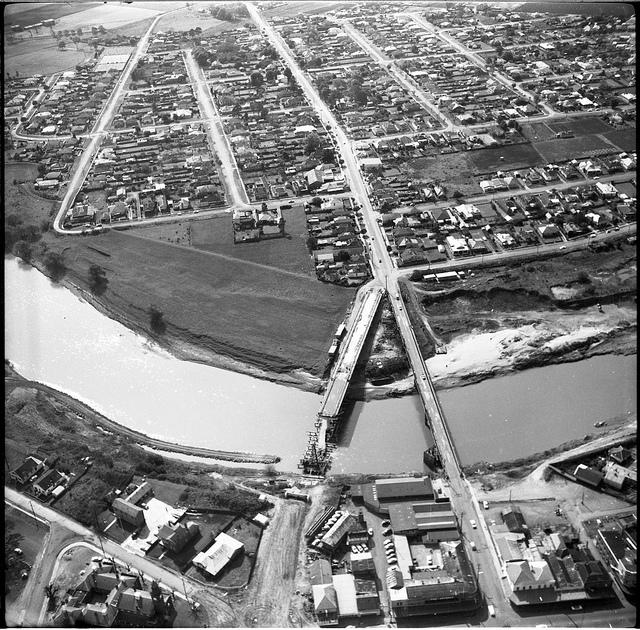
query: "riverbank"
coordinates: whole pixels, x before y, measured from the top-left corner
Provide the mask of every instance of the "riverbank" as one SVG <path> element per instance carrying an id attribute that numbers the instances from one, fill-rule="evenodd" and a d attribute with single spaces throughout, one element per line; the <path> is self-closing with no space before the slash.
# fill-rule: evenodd
<path id="1" fill-rule="evenodd" d="M 128 439 L 135 444 L 170 453 L 182 454 L 204 458 L 238 463 L 259 464 L 274 464 L 280 461 L 279 456 L 228 451 L 191 446 L 185 446 L 148 436 L 140 432 L 121 425 L 113 421 L 69 395 L 41 383 L 26 379 L 19 374 L 8 361 L 5 361 L 5 388 L 6 396 L 10 400 L 12 392 L 17 388 L 26 388 L 33 391 L 42 392 L 63 405 L 81 419 L 100 430 L 109 432 Z"/>
<path id="2" fill-rule="evenodd" d="M 105 315 L 150 340 L 179 359 L 209 365 L 315 393 L 321 390 L 328 346 L 338 323 L 353 296 L 353 291 L 324 285 L 313 278 L 307 279 L 289 275 L 284 279 L 276 277 L 283 271 L 274 269 L 268 280 L 249 278 L 250 273 L 263 275 L 265 270 L 243 269 L 244 261 L 234 262 L 194 250 L 155 251 L 168 245 L 112 231 L 99 236 L 79 238 L 46 236 L 47 249 L 63 253 L 67 272 L 58 282 Z M 158 258 L 163 254 L 172 258 L 176 253 L 182 265 L 171 274 L 150 279 L 143 268 L 135 275 L 124 268 L 139 265 L 139 254 L 146 252 Z M 95 263 L 104 269 L 108 284 L 106 291 L 99 296 L 89 291 L 88 268 Z M 149 324 L 149 309 L 152 304 L 162 312 L 166 328 L 161 334 L 155 333 Z M 30 264 L 46 275 L 50 275 L 37 254 Z M 186 273 L 194 275 L 187 284 L 184 279 Z M 215 266 L 224 266 L 219 275 L 215 274 Z M 174 289 L 168 286 L 172 279 L 177 283 Z M 175 289 L 175 299 L 170 298 Z"/>

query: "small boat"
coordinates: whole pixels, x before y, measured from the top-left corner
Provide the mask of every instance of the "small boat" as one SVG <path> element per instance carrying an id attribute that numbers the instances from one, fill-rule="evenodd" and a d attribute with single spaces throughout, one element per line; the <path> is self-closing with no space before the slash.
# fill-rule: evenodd
<path id="1" fill-rule="evenodd" d="M 606 421 L 599 421 L 594 423 L 594 427 L 598 428 L 606 425 Z"/>

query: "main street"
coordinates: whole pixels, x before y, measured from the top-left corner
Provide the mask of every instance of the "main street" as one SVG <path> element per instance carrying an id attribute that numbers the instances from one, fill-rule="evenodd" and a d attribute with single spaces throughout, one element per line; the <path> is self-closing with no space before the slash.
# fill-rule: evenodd
<path id="1" fill-rule="evenodd" d="M 390 300 L 407 355 L 415 376 L 417 388 L 428 416 L 433 436 L 438 448 L 444 469 L 452 490 L 452 503 L 460 518 L 460 525 L 465 539 L 475 542 L 477 550 L 472 557 L 477 565 L 479 581 L 484 594 L 492 599 L 497 609 L 509 607 L 502 589 L 500 565 L 486 526 L 478 530 L 471 527 L 468 521 L 472 517 L 479 523 L 484 523 L 478 502 L 472 494 L 470 486 L 462 477 L 457 455 L 449 434 L 443 414 L 402 299 L 397 275 L 394 271 L 394 265 L 386 248 L 380 227 L 376 221 L 376 214 L 368 197 L 366 185 L 359 168 L 351 142 L 296 61 L 282 37 L 272 28 L 253 4 L 245 3 L 252 18 L 279 53 L 323 122 L 333 133 L 341 152 L 352 192 L 362 208 L 364 221 L 370 236 L 371 265 L 375 279 L 388 290 Z"/>

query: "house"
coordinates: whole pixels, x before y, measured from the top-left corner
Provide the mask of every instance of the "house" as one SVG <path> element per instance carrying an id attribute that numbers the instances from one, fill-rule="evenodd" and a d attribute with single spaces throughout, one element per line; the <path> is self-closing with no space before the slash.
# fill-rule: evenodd
<path id="1" fill-rule="evenodd" d="M 139 527 L 143 525 L 145 521 L 143 508 L 139 507 L 120 497 L 113 500 L 113 502 L 111 507 L 116 517 L 121 519 L 126 522 L 137 527 Z"/>
<path id="2" fill-rule="evenodd" d="M 618 464 L 623 465 L 632 457 L 632 452 L 621 445 L 615 447 L 610 449 L 608 453 L 610 459 Z"/>
<path id="3" fill-rule="evenodd" d="M 58 486 L 63 485 L 68 482 L 69 478 L 65 475 L 54 469 L 49 469 L 34 482 L 33 488 L 37 495 L 44 498 L 49 497 Z"/>
<path id="4" fill-rule="evenodd" d="M 555 580 L 548 564 L 545 560 L 539 560 L 530 562 L 525 560 L 506 563 L 506 571 L 514 591 L 549 589 L 555 587 Z"/>
<path id="5" fill-rule="evenodd" d="M 336 591 L 332 583 L 328 583 L 319 585 L 315 584 L 312 587 L 312 593 L 314 604 L 314 612 L 320 626 L 330 626 L 338 624 L 338 603 Z"/>
<path id="6" fill-rule="evenodd" d="M 590 467 L 583 464 L 579 464 L 573 473 L 577 481 L 581 482 L 594 488 L 599 487 L 604 477 L 602 473 Z"/>
<path id="7" fill-rule="evenodd" d="M 501 511 L 501 515 L 503 522 L 507 527 L 510 532 L 517 532 L 527 534 L 529 530 L 522 513 L 517 507 L 511 507 Z"/>
<path id="8" fill-rule="evenodd" d="M 174 525 L 163 525 L 158 532 L 158 537 L 162 546 L 172 552 L 177 553 L 183 549 L 189 541 L 193 539 L 199 532 L 199 528 L 198 523 L 190 522 L 178 523 Z"/>
<path id="9" fill-rule="evenodd" d="M 204 552 L 199 552 L 192 560 L 193 565 L 201 569 L 213 577 L 217 576 L 230 562 L 244 552 L 244 546 L 241 542 L 222 532 L 216 538 L 214 543 L 209 549 Z"/>
<path id="10" fill-rule="evenodd" d="M 35 475 L 41 471 L 45 466 L 44 462 L 32 456 L 27 456 L 19 467 L 10 472 L 10 478 L 20 484 L 25 484 Z"/>

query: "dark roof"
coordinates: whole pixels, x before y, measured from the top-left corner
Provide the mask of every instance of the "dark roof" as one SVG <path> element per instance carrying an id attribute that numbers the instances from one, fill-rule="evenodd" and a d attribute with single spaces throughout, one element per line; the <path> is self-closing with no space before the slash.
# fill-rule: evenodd
<path id="1" fill-rule="evenodd" d="M 601 472 L 589 467 L 577 467 L 574 473 L 576 479 L 592 486 L 597 487 L 601 483 L 604 476 Z"/>
<path id="2" fill-rule="evenodd" d="M 328 560 L 321 558 L 309 564 L 309 572 L 311 584 L 314 585 L 331 584 L 331 566 Z"/>
<path id="3" fill-rule="evenodd" d="M 408 497 L 433 497 L 433 491 L 430 479 L 427 476 L 422 478 L 392 479 L 376 480 L 375 485 L 378 500 L 393 499 Z"/>

